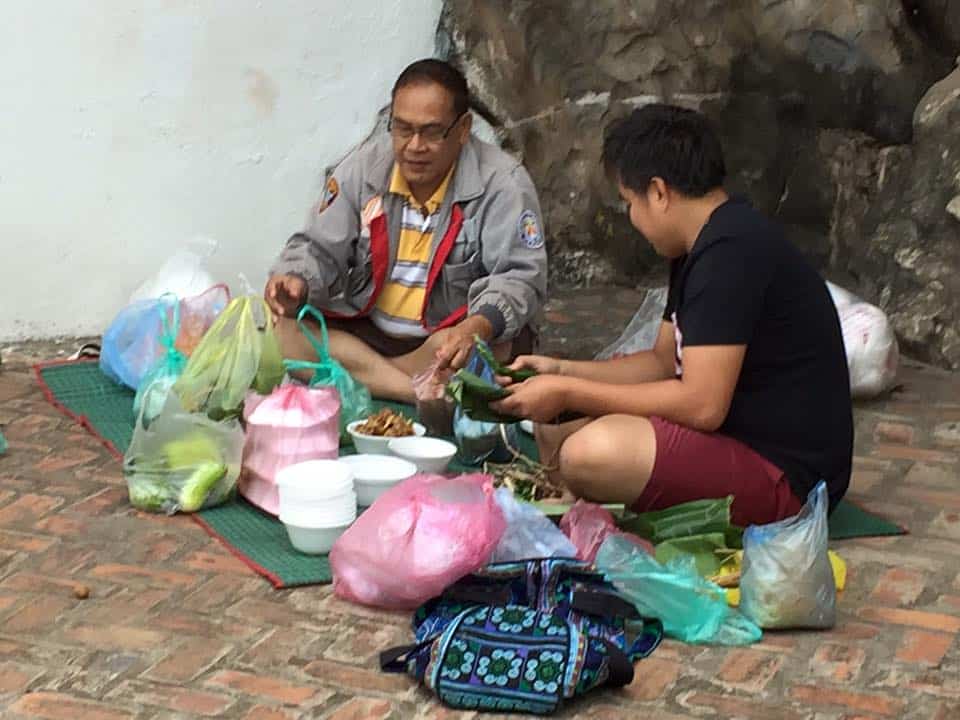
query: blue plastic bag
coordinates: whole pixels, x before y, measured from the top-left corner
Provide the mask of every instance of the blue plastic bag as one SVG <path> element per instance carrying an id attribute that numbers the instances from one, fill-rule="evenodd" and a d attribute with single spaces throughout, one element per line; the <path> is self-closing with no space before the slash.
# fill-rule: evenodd
<path id="1" fill-rule="evenodd" d="M 836 620 L 836 591 L 834 575 L 828 554 L 828 496 L 826 484 L 821 481 L 810 493 L 804 506 L 797 515 L 771 524 L 747 527 L 743 539 L 744 550 L 741 581 L 741 610 L 762 628 L 803 628 L 820 629 L 833 627 Z"/>
<path id="2" fill-rule="evenodd" d="M 139 388 L 144 377 L 163 355 L 163 347 L 160 341 L 162 329 L 164 302 L 158 298 L 136 302 L 123 309 L 115 318 L 103 335 L 99 365 L 102 372 L 116 382 L 135 390 Z"/>
<path id="3" fill-rule="evenodd" d="M 627 539 L 611 534 L 604 541 L 597 555 L 595 564 L 616 587 L 634 603 L 641 615 L 661 619 L 666 635 L 685 642 L 725 645 L 746 645 L 760 640 L 763 632 L 753 622 L 728 606 L 724 589 L 699 576 L 693 557 L 687 556 L 678 557 L 663 565 Z"/>
<path id="4" fill-rule="evenodd" d="M 165 404 L 167 396 L 186 365 L 187 357 L 177 349 L 176 345 L 180 323 L 180 303 L 175 295 L 167 294 L 160 298 L 161 308 L 161 330 L 160 343 L 165 350 L 160 359 L 142 380 L 134 400 L 134 413 L 138 418 L 143 408 L 143 422 L 148 424 L 159 415 Z"/>

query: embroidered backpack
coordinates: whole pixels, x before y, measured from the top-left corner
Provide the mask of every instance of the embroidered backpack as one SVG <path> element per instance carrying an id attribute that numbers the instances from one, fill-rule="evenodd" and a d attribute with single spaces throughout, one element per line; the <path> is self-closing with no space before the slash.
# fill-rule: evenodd
<path id="1" fill-rule="evenodd" d="M 415 644 L 387 650 L 381 654 L 381 667 L 388 672 L 408 672 L 435 692 L 442 701 L 453 708 L 547 714 L 556 710 L 564 701 L 600 686 L 620 687 L 633 680 L 633 661 L 651 654 L 663 638 L 660 620 L 640 618 L 635 607 L 587 563 L 575 560 L 555 558 L 493 564 L 458 581 L 441 595 L 420 606 L 413 617 Z"/>

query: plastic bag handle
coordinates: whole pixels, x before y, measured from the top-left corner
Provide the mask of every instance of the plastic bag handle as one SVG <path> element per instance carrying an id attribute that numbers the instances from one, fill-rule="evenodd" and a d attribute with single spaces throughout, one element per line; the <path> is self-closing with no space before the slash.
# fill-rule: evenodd
<path id="1" fill-rule="evenodd" d="M 325 320 L 322 314 L 309 304 L 305 304 L 298 313 L 297 320 L 298 327 L 311 344 L 317 354 L 320 364 L 328 364 L 331 359 L 328 351 L 329 343 L 329 338 Z M 284 360 L 284 365 L 287 370 L 316 369 L 317 362 L 298 360 Z M 308 315 L 317 321 L 321 331 L 321 337 L 319 341 L 308 328 L 304 320 Z"/>
<path id="2" fill-rule="evenodd" d="M 165 306 L 169 302 L 172 306 L 172 322 L 168 322 L 168 314 L 165 310 L 161 312 L 161 342 L 165 347 L 168 354 L 178 352 L 175 347 L 176 339 L 179 332 L 180 318 L 180 303 L 176 295 L 172 293 L 165 293 L 160 298 L 161 303 Z"/>

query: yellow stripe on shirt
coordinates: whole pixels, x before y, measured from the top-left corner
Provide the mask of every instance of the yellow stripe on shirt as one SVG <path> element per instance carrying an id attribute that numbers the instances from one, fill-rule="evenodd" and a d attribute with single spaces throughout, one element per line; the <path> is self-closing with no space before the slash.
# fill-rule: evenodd
<path id="1" fill-rule="evenodd" d="M 396 164 L 393 170 L 389 192 L 405 196 L 396 261 L 389 278 L 377 300 L 371 319 L 382 330 L 392 335 L 421 337 L 427 334 L 421 321 L 435 223 L 453 172 L 452 168 L 432 196 L 422 205 L 414 198 L 405 179 Z"/>

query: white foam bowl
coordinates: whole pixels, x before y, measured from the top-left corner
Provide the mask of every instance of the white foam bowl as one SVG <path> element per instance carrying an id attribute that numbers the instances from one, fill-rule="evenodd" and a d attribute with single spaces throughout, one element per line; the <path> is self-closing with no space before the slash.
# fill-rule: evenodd
<path id="1" fill-rule="evenodd" d="M 347 464 L 353 473 L 358 506 L 364 507 L 372 505 L 378 497 L 392 487 L 417 473 L 417 465 L 394 455 L 360 454 L 340 458 L 340 462 Z"/>
<path id="2" fill-rule="evenodd" d="M 280 519 L 284 523 L 290 542 L 296 550 L 306 554 L 324 554 L 329 553 L 333 545 L 349 526 L 349 524 L 331 527 L 302 527 L 289 522 L 285 515 L 281 515 Z"/>
<path id="3" fill-rule="evenodd" d="M 356 428 L 363 424 L 366 420 L 357 420 L 348 424 L 347 429 L 353 440 L 354 445 L 358 453 L 365 454 L 388 454 L 387 446 L 390 440 L 394 437 L 367 435 L 356 431 Z M 426 428 L 419 423 L 413 422 L 414 436 L 425 436 Z"/>
<path id="4" fill-rule="evenodd" d="M 341 496 L 353 490 L 353 476 L 350 467 L 342 464 L 338 460 L 322 459 L 298 463 L 286 467 L 277 472 L 276 479 L 281 501 L 286 497 L 293 505 L 302 502 L 311 503 Z"/>
<path id="5" fill-rule="evenodd" d="M 432 473 L 442 473 L 447 467 L 457 451 L 457 446 L 448 441 L 437 438 L 421 437 L 402 437 L 400 438 L 392 438 L 388 444 L 389 451 L 395 455 L 415 464 L 419 472 Z"/>

